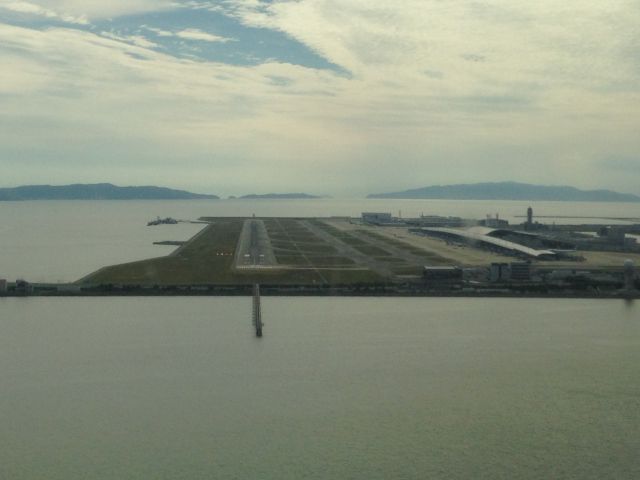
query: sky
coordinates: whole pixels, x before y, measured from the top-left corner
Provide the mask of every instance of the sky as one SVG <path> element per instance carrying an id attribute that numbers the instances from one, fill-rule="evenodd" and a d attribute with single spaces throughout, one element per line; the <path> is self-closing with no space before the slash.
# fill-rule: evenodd
<path id="1" fill-rule="evenodd" d="M 109 182 L 121 185 L 160 185 L 222 195 L 297 191 L 347 197 L 440 184 L 511 180 L 532 183 L 611 189 L 640 195 L 640 3 L 636 0 L 401 0 L 0 0 L 0 186 Z"/>

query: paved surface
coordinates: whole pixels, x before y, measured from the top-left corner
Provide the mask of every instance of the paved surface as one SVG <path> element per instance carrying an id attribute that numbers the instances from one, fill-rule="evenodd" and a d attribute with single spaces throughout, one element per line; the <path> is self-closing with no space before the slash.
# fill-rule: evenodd
<path id="1" fill-rule="evenodd" d="M 420 236 L 410 233 L 406 227 L 373 227 L 357 225 L 350 225 L 345 222 L 330 222 L 337 227 L 348 231 L 360 228 L 369 229 L 375 232 L 393 239 L 403 241 L 417 247 L 433 253 L 441 257 L 450 259 L 451 264 L 470 266 L 485 266 L 493 262 L 512 262 L 514 258 L 494 253 L 489 251 L 476 249 L 472 247 L 448 243 L 443 240 L 428 237 Z"/>
<path id="2" fill-rule="evenodd" d="M 235 265 L 235 269 L 254 269 L 273 268 L 277 266 L 277 261 L 273 251 L 267 231 L 262 220 L 253 219 L 249 219 L 244 222 L 242 231 L 238 241 L 238 246 L 236 250 Z"/>
<path id="3" fill-rule="evenodd" d="M 322 239 L 327 243 L 335 247 L 339 255 L 349 258 L 353 260 L 360 265 L 365 267 L 384 277 L 393 277 L 394 274 L 390 266 L 382 262 L 376 260 L 371 256 L 362 253 L 351 246 L 341 241 L 329 233 L 309 222 L 306 221 L 302 223 L 318 237 Z"/>

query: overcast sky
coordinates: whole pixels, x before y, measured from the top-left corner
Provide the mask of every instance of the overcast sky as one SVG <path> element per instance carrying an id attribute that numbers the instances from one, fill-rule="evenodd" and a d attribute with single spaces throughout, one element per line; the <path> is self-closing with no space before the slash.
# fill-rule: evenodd
<path id="1" fill-rule="evenodd" d="M 347 196 L 440 184 L 509 180 L 615 190 L 640 194 L 640 3 L 636 0 L 480 0 L 209 0 L 0 0 L 0 186 L 40 183 L 109 182 L 123 185 L 156 184 L 221 195 L 294 191 Z"/>

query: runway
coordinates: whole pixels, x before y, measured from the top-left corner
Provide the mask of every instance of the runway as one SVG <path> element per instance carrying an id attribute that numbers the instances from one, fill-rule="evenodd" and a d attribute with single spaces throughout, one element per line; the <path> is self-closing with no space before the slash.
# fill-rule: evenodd
<path id="1" fill-rule="evenodd" d="M 262 220 L 254 219 L 248 219 L 244 221 L 243 228 L 238 241 L 238 246 L 236 250 L 235 263 L 235 268 L 240 270 L 253 269 L 265 269 L 277 267 L 277 261 L 273 251 L 268 233 Z"/>

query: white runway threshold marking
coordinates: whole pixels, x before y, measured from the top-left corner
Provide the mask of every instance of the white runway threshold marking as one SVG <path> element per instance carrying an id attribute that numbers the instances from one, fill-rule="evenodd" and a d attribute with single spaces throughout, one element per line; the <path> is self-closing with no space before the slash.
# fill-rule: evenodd
<path id="1" fill-rule="evenodd" d="M 278 268 L 277 260 L 273 251 L 268 233 L 263 221 L 258 219 L 247 219 L 244 222 L 242 231 L 238 240 L 238 246 L 236 250 L 235 265 L 235 269 L 269 269 Z"/>

